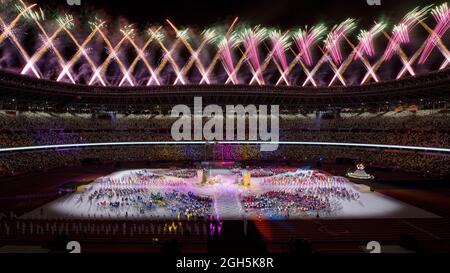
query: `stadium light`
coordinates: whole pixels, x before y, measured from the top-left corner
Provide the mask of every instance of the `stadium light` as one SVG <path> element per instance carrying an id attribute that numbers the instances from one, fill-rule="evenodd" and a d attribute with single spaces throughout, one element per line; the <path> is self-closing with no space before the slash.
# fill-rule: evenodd
<path id="1" fill-rule="evenodd" d="M 42 150 L 63 149 L 82 148 L 116 146 L 136 146 L 159 145 L 201 145 L 212 144 L 243 145 L 258 145 L 265 144 L 303 146 L 327 146 L 342 147 L 365 148 L 394 149 L 402 150 L 425 151 L 433 152 L 450 153 L 450 148 L 431 147 L 413 146 L 379 144 L 359 143 L 324 142 L 287 141 L 275 141 L 271 142 L 265 141 L 139 141 L 137 142 L 113 142 L 91 143 L 62 144 L 52 145 L 44 145 L 30 146 L 14 147 L 0 148 L 0 153 L 28 151 Z"/>

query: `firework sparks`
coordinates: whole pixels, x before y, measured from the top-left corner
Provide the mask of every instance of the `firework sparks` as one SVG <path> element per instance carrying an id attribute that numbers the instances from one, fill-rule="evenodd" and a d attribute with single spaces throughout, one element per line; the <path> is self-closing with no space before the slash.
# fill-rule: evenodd
<path id="1" fill-rule="evenodd" d="M 363 30 L 362 29 L 360 33 L 358 36 L 359 44 L 356 50 L 356 54 L 355 58 L 360 58 L 365 54 L 370 57 L 373 57 L 375 54 L 375 49 L 373 43 L 375 37 L 379 34 L 386 28 L 387 24 L 383 23 L 376 23 L 369 31 Z"/>
<path id="2" fill-rule="evenodd" d="M 247 59 L 248 59 L 252 69 L 252 72 L 256 78 L 259 85 L 264 84 L 264 79 L 261 71 L 258 47 L 261 42 L 267 37 L 267 30 L 258 26 L 252 29 L 250 28 L 245 28 L 238 36 L 240 40 L 244 45 L 247 51 Z"/>
<path id="3" fill-rule="evenodd" d="M 272 47 L 275 55 L 277 59 L 280 63 L 282 68 L 283 68 L 283 72 L 287 70 L 288 66 L 285 53 L 286 49 L 290 46 L 291 42 L 287 32 L 283 34 L 280 30 L 274 30 L 269 32 L 269 36 L 272 42 Z"/>
<path id="4" fill-rule="evenodd" d="M 343 78 L 342 75 L 346 70 L 353 60 L 360 59 L 368 70 L 368 71 L 372 71 L 373 68 L 365 58 L 364 55 L 371 57 L 375 56 L 375 49 L 373 45 L 373 41 L 376 36 L 385 28 L 386 24 L 382 23 L 377 23 L 369 30 L 362 30 L 358 36 L 359 43 L 356 47 L 345 37 L 347 41 L 353 49 L 353 51 L 335 72 L 335 74 L 329 84 L 330 87 L 338 77 Z M 379 78 L 373 72 L 372 75 L 377 82 Z"/>
<path id="5" fill-rule="evenodd" d="M 238 84 L 239 82 L 236 75 L 235 70 L 233 59 L 233 55 L 232 54 L 233 48 L 237 46 L 237 40 L 236 36 L 229 37 L 231 38 L 224 37 L 219 44 L 219 49 L 222 62 L 227 73 L 233 84 Z"/>
<path id="6" fill-rule="evenodd" d="M 390 59 L 401 44 L 409 43 L 410 40 L 409 33 L 419 22 L 417 21 L 424 19 L 430 8 L 429 6 L 423 8 L 417 7 L 413 10 L 408 13 L 401 21 L 398 25 L 394 26 L 393 30 L 393 34 L 386 49 L 383 58 L 385 62 Z"/>
<path id="7" fill-rule="evenodd" d="M 293 37 L 298 48 L 300 53 L 300 57 L 303 61 L 305 63 L 310 67 L 313 63 L 310 50 L 311 46 L 318 42 L 325 32 L 326 31 L 326 27 L 322 25 L 318 25 L 310 29 L 306 28 L 305 30 L 301 29 L 294 33 Z"/>
<path id="8" fill-rule="evenodd" d="M 337 64 L 342 64 L 342 56 L 340 43 L 344 36 L 346 35 L 356 27 L 354 19 L 348 19 L 338 25 L 334 26 L 332 30 L 328 35 L 325 42 L 325 47 L 329 52 L 333 60 Z"/>
<path id="9" fill-rule="evenodd" d="M 450 27 L 450 10 L 448 9 L 447 2 L 433 9 L 431 13 L 437 23 L 436 27 L 433 31 L 429 36 L 425 43 L 424 49 L 420 57 L 419 62 L 421 64 L 425 63 L 427 59 L 431 53 L 438 43 L 438 40 L 441 40 L 443 36 L 448 30 Z"/>
<path id="10" fill-rule="evenodd" d="M 260 27 L 238 26 L 236 17 L 228 27 L 216 26 L 202 30 L 194 28 L 178 29 L 169 19 L 165 25 L 150 27 L 148 36 L 142 35 L 134 25 L 126 25 L 115 31 L 107 26 L 107 21 L 96 17 L 85 23 L 91 30 L 86 32 L 70 14 L 63 14 L 51 19 L 36 5 L 26 5 L 23 1 L 17 0 L 15 5 L 9 5 L 7 11 L 13 13 L 4 16 L 4 11 L 0 11 L 0 45 L 6 54 L 18 57 L 19 62 L 11 62 L 6 69 L 38 78 L 80 84 L 108 86 L 117 86 L 193 84 L 227 84 L 292 85 L 333 86 L 337 80 L 343 85 L 354 83 L 365 84 L 372 79 L 376 82 L 401 78 L 407 75 L 416 75 L 416 71 L 428 71 L 432 69 L 421 65 L 426 64 L 433 50 L 439 50 L 443 62 L 438 69 L 445 69 L 450 63 L 447 32 L 450 27 L 450 12 L 446 3 L 433 7 L 418 7 L 408 13 L 396 24 L 391 26 L 392 32 L 387 34 L 387 23 L 377 23 L 369 30 L 360 30 L 352 37 L 356 24 L 353 18 L 336 25 L 328 32 L 324 25 L 284 30 Z M 365 74 L 349 80 L 346 72 L 353 64 L 363 66 Z M 427 32 L 426 40 L 419 44 L 412 30 L 421 25 Z M 22 33 L 35 32 L 34 44 L 25 46 Z M 394 55 L 398 57 L 402 65 L 389 61 Z M 427 15 L 434 18 L 427 26 Z M 352 50 L 345 50 L 349 45 Z M 332 69 L 321 69 L 325 66 Z"/>

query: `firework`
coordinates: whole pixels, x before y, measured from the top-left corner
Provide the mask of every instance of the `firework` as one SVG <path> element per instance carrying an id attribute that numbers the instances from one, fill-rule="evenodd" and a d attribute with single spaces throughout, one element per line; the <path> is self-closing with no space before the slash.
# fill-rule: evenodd
<path id="1" fill-rule="evenodd" d="M 435 28 L 428 38 L 425 43 L 424 49 L 420 57 L 419 62 L 421 64 L 425 63 L 427 59 L 436 45 L 437 45 L 439 40 L 441 40 L 443 35 L 447 32 L 450 26 L 450 10 L 448 9 L 447 2 L 433 9 L 431 13 L 437 23 Z"/>
<path id="2" fill-rule="evenodd" d="M 342 63 L 342 55 L 340 45 L 340 43 L 344 36 L 346 35 L 356 27 L 354 19 L 348 19 L 338 25 L 334 26 L 332 30 L 328 35 L 325 42 L 325 47 L 329 52 L 334 62 L 338 64 Z"/>
<path id="3" fill-rule="evenodd" d="M 322 25 L 319 25 L 308 29 L 307 26 L 305 30 L 301 29 L 294 33 L 293 37 L 300 53 L 300 58 L 310 67 L 313 63 L 310 51 L 311 46 L 318 42 L 319 40 L 326 31 L 326 27 Z"/>
<path id="4" fill-rule="evenodd" d="M 259 85 L 264 84 L 264 79 L 262 73 L 261 73 L 258 47 L 261 42 L 267 37 L 267 30 L 258 26 L 254 28 L 245 28 L 242 32 L 238 34 L 238 38 L 245 46 L 247 53 L 247 57 L 252 68 L 252 72 L 256 78 Z"/>
<path id="5" fill-rule="evenodd" d="M 272 44 L 272 51 L 269 57 L 272 53 L 275 57 L 274 61 L 276 65 L 286 84 L 291 85 L 286 77 L 288 73 L 288 68 L 289 70 L 288 63 L 286 57 L 286 51 L 289 47 L 291 43 L 288 31 L 282 34 L 280 30 L 270 30 L 268 36 L 270 37 Z"/>
<path id="6" fill-rule="evenodd" d="M 316 87 L 336 85 L 364 84 L 372 80 L 376 82 L 416 75 L 416 71 L 428 71 L 447 68 L 450 63 L 447 32 L 450 28 L 450 12 L 446 3 L 433 7 L 418 7 L 408 13 L 396 24 L 388 26 L 385 22 L 375 23 L 370 29 L 355 31 L 355 19 L 348 19 L 329 30 L 323 25 L 285 30 L 238 25 L 236 17 L 228 26 L 216 26 L 204 29 L 190 28 L 179 28 L 168 19 L 163 25 L 149 27 L 146 35 L 138 31 L 139 27 L 127 24 L 114 31 L 107 24 L 108 20 L 94 17 L 86 23 L 88 29 L 77 24 L 84 24 L 68 14 L 60 14 L 54 18 L 49 18 L 39 6 L 26 4 L 19 0 L 0 13 L 0 46 L 3 53 L 20 61 L 8 63 L 5 69 L 37 78 L 87 85 L 116 86 L 206 84 L 242 84 L 312 86 Z M 426 65 L 432 52 L 437 51 L 442 53 L 440 66 Z M 429 34 L 421 44 L 411 30 L 421 26 Z M 349 66 L 365 70 L 364 76 L 348 75 Z M 24 42 L 23 33 L 36 32 L 34 43 L 30 47 L 30 41 Z M 401 67 L 390 59 L 395 55 L 401 62 Z M 429 14 L 435 20 L 425 20 Z M 385 31 L 389 27 L 392 33 Z M 10 12 L 5 17 L 3 12 Z"/>
<path id="7" fill-rule="evenodd" d="M 331 81 L 330 80 L 329 86 L 333 85 L 334 82 L 338 77 L 345 86 L 345 81 L 342 76 L 351 63 L 355 60 L 360 59 L 366 68 L 370 73 L 373 69 L 368 60 L 363 56 L 366 55 L 372 58 L 375 54 L 375 50 L 373 45 L 373 41 L 376 36 L 383 30 L 386 25 L 382 23 L 377 23 L 369 30 L 361 30 L 358 36 L 359 43 L 356 47 L 345 37 L 344 37 L 348 43 L 353 49 L 353 51 L 347 58 L 339 67 L 338 69 L 333 69 L 335 70 L 335 74 Z M 378 77 L 373 73 L 371 73 L 375 80 L 378 81 Z"/>
<path id="8" fill-rule="evenodd" d="M 219 44 L 219 50 L 222 62 L 224 66 L 224 68 L 227 73 L 233 84 L 237 84 L 239 83 L 237 77 L 237 76 L 234 70 L 233 57 L 232 52 L 234 47 L 237 46 L 237 36 L 233 36 L 229 38 L 225 37 L 222 38 Z"/>
<path id="9" fill-rule="evenodd" d="M 411 11 L 403 18 L 399 24 L 394 26 L 393 30 L 393 34 L 386 49 L 383 57 L 385 61 L 390 59 L 401 44 L 409 43 L 410 40 L 409 33 L 419 22 L 420 20 L 424 19 L 430 8 L 429 6 L 423 8 L 417 7 Z"/>
<path id="10" fill-rule="evenodd" d="M 382 32 L 382 30 L 386 27 L 386 23 L 376 23 L 369 31 L 363 30 L 362 29 L 360 33 L 358 36 L 359 44 L 356 50 L 356 54 L 355 58 L 360 58 L 365 54 L 370 57 L 372 57 L 375 55 L 375 51 L 373 43 L 374 40 L 377 35 Z"/>

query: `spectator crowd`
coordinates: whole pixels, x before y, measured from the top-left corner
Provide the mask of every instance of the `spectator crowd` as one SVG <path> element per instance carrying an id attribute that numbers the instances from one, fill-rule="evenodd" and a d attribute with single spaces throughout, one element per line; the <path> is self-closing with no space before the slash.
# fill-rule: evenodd
<path id="1" fill-rule="evenodd" d="M 216 145 L 212 147 L 197 145 L 120 146 L 111 148 L 65 149 L 30 152 L 0 153 L 0 175 L 5 176 L 33 171 L 43 171 L 58 167 L 82 165 L 83 159 L 94 158 L 103 162 L 150 161 L 253 160 L 296 161 L 314 161 L 321 160 L 334 161 L 339 158 L 348 158 L 360 161 L 370 166 L 397 168 L 440 175 L 449 173 L 449 156 L 444 154 L 419 152 L 391 151 L 376 149 L 371 150 L 312 146 L 280 146 L 275 152 L 261 153 L 257 145 Z M 0 148 L 41 145 L 86 143 L 172 140 L 170 129 L 176 118 L 163 115 L 101 113 L 103 114 L 0 111 Z M 340 113 L 339 117 L 323 118 L 316 114 L 280 115 L 280 140 L 312 141 L 383 144 L 450 148 L 450 116 L 446 111 L 430 110 L 369 113 Z"/>

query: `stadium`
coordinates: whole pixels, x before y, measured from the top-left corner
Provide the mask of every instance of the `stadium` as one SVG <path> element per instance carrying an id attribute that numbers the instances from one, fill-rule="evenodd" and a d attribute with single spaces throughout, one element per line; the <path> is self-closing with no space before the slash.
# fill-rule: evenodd
<path id="1" fill-rule="evenodd" d="M 100 11 L 66 13 L 64 8 L 52 9 L 46 1 L 3 0 L 0 12 L 0 252 L 70 252 L 69 241 L 84 253 L 122 252 L 217 253 L 370 253 L 369 242 L 376 242 L 384 253 L 438 253 L 450 251 L 450 114 L 449 110 L 450 68 L 450 12 L 447 2 L 430 2 L 384 19 L 381 13 L 365 19 L 352 18 L 285 28 L 247 23 L 243 18 L 233 17 L 223 22 L 200 27 L 196 21 L 184 26 L 175 24 L 176 18 L 149 24 L 131 23 L 122 17 L 111 20 Z M 188 110 L 190 119 L 179 116 Z M 174 111 L 179 105 L 184 111 Z M 181 124 L 176 131 L 173 124 Z"/>

